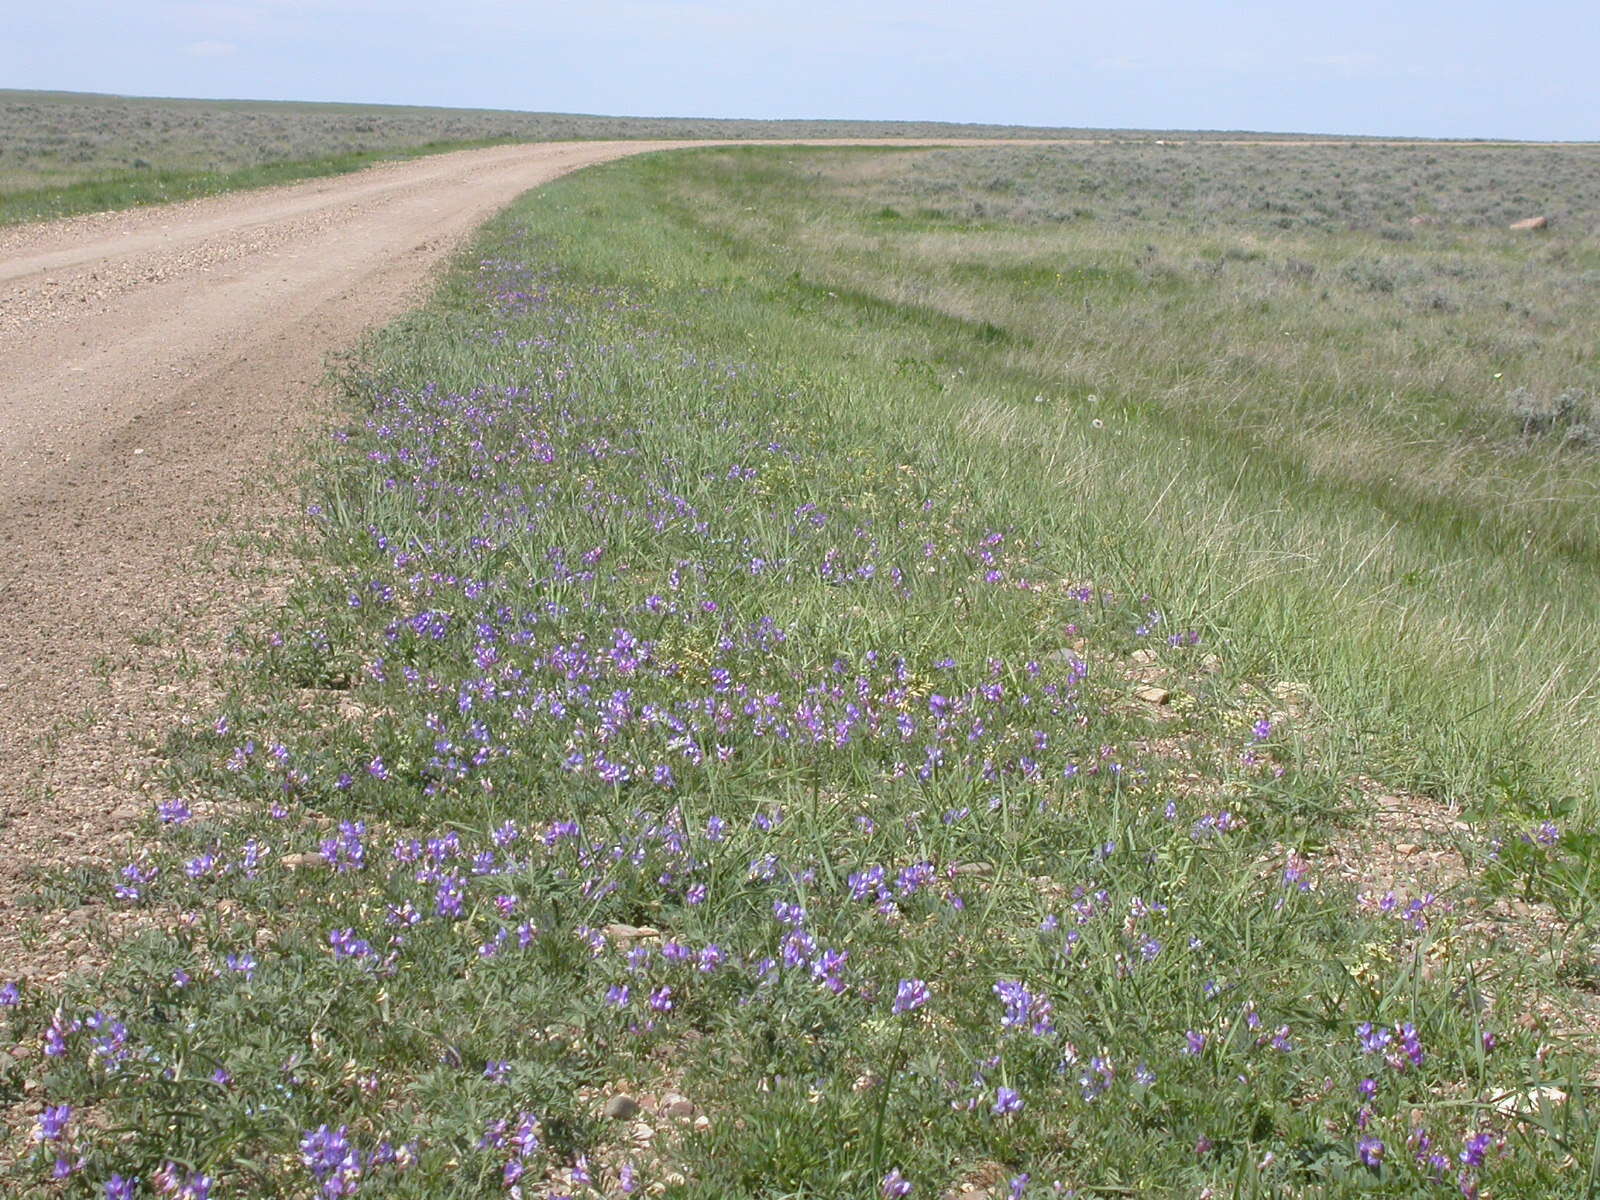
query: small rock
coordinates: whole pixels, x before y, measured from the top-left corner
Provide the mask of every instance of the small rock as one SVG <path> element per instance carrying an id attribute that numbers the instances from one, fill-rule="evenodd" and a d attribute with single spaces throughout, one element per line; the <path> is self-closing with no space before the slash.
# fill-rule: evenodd
<path id="1" fill-rule="evenodd" d="M 966 1175 L 963 1181 L 943 1194 L 943 1200 L 995 1200 L 1007 1190 L 1006 1185 L 1011 1172 L 1002 1165 L 989 1160 L 980 1164 Z"/>
<path id="2" fill-rule="evenodd" d="M 1547 229 L 1550 223 L 1548 216 L 1537 216 L 1519 220 L 1511 223 L 1508 228 L 1515 231 L 1534 231 Z"/>
<path id="3" fill-rule="evenodd" d="M 638 1115 L 641 1110 L 639 1103 L 631 1096 L 624 1094 L 617 1094 L 608 1099 L 603 1108 L 603 1114 L 606 1118 L 614 1120 L 630 1120 Z"/>
<path id="4" fill-rule="evenodd" d="M 1157 660 L 1158 656 L 1155 652 L 1147 648 L 1140 648 L 1132 653 L 1131 657 L 1133 661 L 1142 665 L 1147 665 L 1154 664 Z"/>
<path id="5" fill-rule="evenodd" d="M 975 876 L 982 877 L 992 875 L 994 871 L 993 864 L 981 861 L 958 864 L 950 870 L 952 874 L 958 876 Z"/>
<path id="6" fill-rule="evenodd" d="M 1158 687 L 1151 686 L 1138 689 L 1135 693 L 1137 698 L 1151 704 L 1159 706 L 1169 704 L 1172 695 L 1168 690 Z"/>
<path id="7" fill-rule="evenodd" d="M 689 1119 L 697 1115 L 698 1109 L 688 1098 L 676 1093 L 667 1093 L 662 1099 L 661 1113 L 669 1118 L 680 1119 Z"/>
<path id="8" fill-rule="evenodd" d="M 326 860 L 320 852 L 314 852 L 282 856 L 280 860 L 281 865 L 290 870 L 302 869 L 327 865 Z"/>
<path id="9" fill-rule="evenodd" d="M 1419 853 L 1421 847 L 1414 843 L 1403 842 L 1396 844 L 1395 849 L 1397 853 L 1403 856 L 1411 856 Z"/>
<path id="10" fill-rule="evenodd" d="M 1507 1116 L 1531 1115 L 1543 1107 L 1554 1107 L 1566 1102 L 1567 1094 L 1564 1090 L 1546 1085 L 1536 1087 L 1524 1092 L 1508 1094 L 1493 1105 L 1500 1114 Z"/>

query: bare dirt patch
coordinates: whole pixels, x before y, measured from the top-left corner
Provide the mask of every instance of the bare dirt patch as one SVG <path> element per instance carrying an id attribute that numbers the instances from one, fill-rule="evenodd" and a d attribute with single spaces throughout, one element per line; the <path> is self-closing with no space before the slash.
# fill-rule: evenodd
<path id="1" fill-rule="evenodd" d="M 1594 950 L 1583 929 L 1577 928 L 1547 902 L 1494 893 L 1482 885 L 1480 872 L 1469 859 L 1470 843 L 1478 835 L 1455 809 L 1429 797 L 1387 793 L 1369 781 L 1358 781 L 1371 807 L 1315 859 L 1320 871 L 1354 886 L 1362 904 L 1383 905 L 1402 913 L 1414 902 L 1447 917 L 1454 935 L 1464 939 L 1479 962 L 1495 961 L 1491 976 L 1523 970 L 1522 1011 L 1507 1017 L 1548 1037 L 1574 1040 L 1593 1050 L 1600 1045 L 1600 996 L 1592 988 L 1566 985 L 1558 979 L 1562 968 L 1578 960 L 1592 961 Z"/>

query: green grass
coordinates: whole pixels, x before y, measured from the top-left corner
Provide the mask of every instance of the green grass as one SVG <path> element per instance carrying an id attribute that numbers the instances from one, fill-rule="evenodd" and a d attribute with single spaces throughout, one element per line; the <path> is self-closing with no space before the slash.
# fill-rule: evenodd
<path id="1" fill-rule="evenodd" d="M 673 240 L 711 237 L 743 261 L 804 264 L 758 310 L 734 309 L 722 335 L 798 361 L 834 360 L 840 334 L 863 360 L 915 365 L 934 385 L 926 402 L 961 430 L 950 453 L 972 456 L 1074 570 L 1189 602 L 1215 624 L 1211 633 L 1280 677 L 1307 682 L 1389 780 L 1467 804 L 1590 813 L 1596 792 L 1595 594 L 1600 568 L 1594 513 L 1600 498 L 1600 454 L 1550 437 L 1526 438 L 1506 396 L 1519 386 L 1546 397 L 1574 387 L 1600 397 L 1593 314 L 1582 298 L 1594 239 L 1582 227 L 1544 243 L 1521 242 L 1481 217 L 1398 244 L 1358 227 L 1392 203 L 1375 183 L 1339 225 L 1268 234 L 1254 230 L 1249 210 L 1186 222 L 1116 217 L 1137 187 L 1168 195 L 1145 147 L 1042 150 L 830 154 L 797 160 L 786 151 L 703 159 L 697 172 L 673 176 Z M 1099 169 L 1092 195 L 1048 193 L 1050 208 L 1098 203 L 1079 220 L 944 234 L 876 221 L 880 203 L 930 175 L 942 194 L 959 194 L 1005 162 L 1087 161 Z M 1214 148 L 1206 152 L 1219 190 L 1234 173 L 1273 183 L 1271 172 L 1378 162 L 1382 185 L 1409 193 L 1408 163 L 1398 149 Z M 1391 273 L 1472 280 L 1453 293 L 1449 315 L 1426 315 L 1409 295 L 1367 286 L 1375 259 Z M 1480 148 L 1462 148 L 1445 181 L 1469 191 L 1483 169 L 1563 175 L 1540 154 L 1479 162 Z M 1600 205 L 1568 163 L 1562 205 L 1584 226 Z M 993 355 L 949 355 L 951 321 L 984 334 Z M 1504 313 L 1522 304 L 1531 311 L 1516 327 L 1537 332 L 1512 352 Z M 597 258 L 620 273 L 633 245 Z M 1406 152 L 1417 164 L 1449 156 L 1433 149 Z"/>
<path id="2" fill-rule="evenodd" d="M 995 1194 L 1588 1195 L 1600 1174 L 1585 1008 L 1593 984 L 1591 834 L 1545 816 L 1580 797 L 1555 772 L 1570 750 L 1510 725 L 1492 744 L 1522 790 L 1481 794 L 1476 681 L 1518 677 L 1506 643 L 1468 661 L 1440 658 L 1438 628 L 1469 628 L 1467 605 L 1421 618 L 1372 603 L 1370 568 L 1413 528 L 1328 574 L 1262 538 L 1356 537 L 1360 510 L 1316 475 L 1213 478 L 1230 450 L 1135 388 L 1070 397 L 1039 388 L 1051 329 L 989 299 L 1056 288 L 1052 274 L 950 277 L 929 245 L 855 254 L 864 201 L 827 194 L 829 164 L 895 166 L 891 158 L 721 151 L 636 159 L 563 179 L 498 217 L 428 305 L 371 340 L 344 377 L 348 401 L 309 485 L 309 522 L 290 598 L 242 630 L 235 690 L 215 725 L 173 734 L 169 806 L 149 821 L 125 868 L 48 877 L 29 920 L 102 899 L 142 920 L 104 971 L 17 989 L 0 1020 L 24 1054 L 0 1059 L 0 1094 L 15 1134 L 0 1177 L 17 1194 L 100 1196 L 113 1175 L 223 1196 L 603 1196 L 625 1181 L 666 1197 L 880 1197 L 902 1177 L 927 1197 L 985 1180 Z M 1447 897 L 1359 858 L 1365 775 L 1459 791 L 1483 810 L 1476 828 L 1430 845 L 1460 867 Z M 1510 891 L 1544 906 L 1556 936 L 1513 914 L 1496 944 L 1474 908 Z M 601 1112 L 615 1093 L 687 1099 L 644 1107 L 650 1139 Z M 1146 302 L 1112 273 L 1112 296 Z M 44 1182 L 59 1154 L 72 1177 Z"/>

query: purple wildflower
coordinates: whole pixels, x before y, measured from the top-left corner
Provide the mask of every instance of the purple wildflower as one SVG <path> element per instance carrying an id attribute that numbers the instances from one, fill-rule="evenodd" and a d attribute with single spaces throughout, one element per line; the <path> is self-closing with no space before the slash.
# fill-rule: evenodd
<path id="1" fill-rule="evenodd" d="M 37 1124 L 34 1134 L 34 1140 L 41 1142 L 62 1140 L 66 1133 L 73 1111 L 69 1105 L 47 1106 L 37 1119 Z"/>
<path id="2" fill-rule="evenodd" d="M 1381 1054 L 1388 1046 L 1393 1038 L 1390 1031 L 1383 1027 L 1376 1027 L 1370 1023 L 1363 1022 L 1357 1026 L 1356 1032 L 1363 1054 Z"/>
<path id="3" fill-rule="evenodd" d="M 892 1015 L 900 1015 L 921 1008 L 929 1000 L 929 991 L 925 982 L 917 979 L 903 979 L 899 981 L 891 1009 Z"/>
<path id="4" fill-rule="evenodd" d="M 336 960 L 351 959 L 362 959 L 373 957 L 375 952 L 369 942 L 357 936 L 353 928 L 331 930 L 328 935 L 328 940 Z"/>
<path id="5" fill-rule="evenodd" d="M 993 1114 L 999 1116 L 1010 1115 L 1021 1111 L 1024 1106 L 1019 1092 L 1012 1088 L 1005 1086 L 1001 1086 L 997 1089 L 995 1102 L 992 1109 Z"/>
<path id="6" fill-rule="evenodd" d="M 456 919 L 462 917 L 464 892 L 463 881 L 459 875 L 452 873 L 440 879 L 436 887 L 435 908 L 437 915 L 446 919 Z"/>
<path id="7" fill-rule="evenodd" d="M 302 1137 L 300 1145 L 302 1160 L 320 1184 L 321 1195 L 331 1198 L 352 1195 L 358 1190 L 363 1172 L 368 1164 L 362 1153 L 351 1145 L 346 1125 L 330 1131 L 328 1126 L 323 1125 Z"/>
<path id="8" fill-rule="evenodd" d="M 1492 1136 L 1486 1132 L 1481 1132 L 1467 1137 L 1458 1160 L 1468 1167 L 1479 1167 L 1483 1165 L 1488 1150 L 1492 1142 Z"/>

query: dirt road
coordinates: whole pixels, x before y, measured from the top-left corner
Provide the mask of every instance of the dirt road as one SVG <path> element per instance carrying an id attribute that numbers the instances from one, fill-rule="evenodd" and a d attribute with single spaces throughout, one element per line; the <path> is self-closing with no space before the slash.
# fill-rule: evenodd
<path id="1" fill-rule="evenodd" d="M 426 158 L 345 177 L 164 207 L 0 230 L 0 643 L 0 974 L 52 976 L 89 961 L 81 933 L 109 912 L 64 896 L 65 912 L 37 915 L 25 906 L 41 868 L 114 860 L 134 825 L 152 811 L 152 739 L 209 701 L 209 670 L 239 614 L 271 593 L 271 572 L 228 550 L 229 541 L 279 519 L 297 506 L 289 489 L 260 482 L 304 444 L 328 355 L 418 301 L 442 259 L 482 222 L 521 192 L 574 169 L 671 143 L 510 146 Z M 219 516 L 231 512 L 222 542 L 214 534 Z"/>

